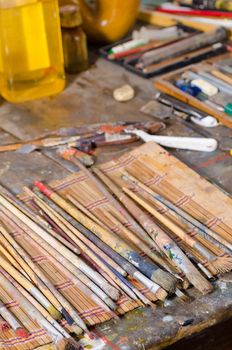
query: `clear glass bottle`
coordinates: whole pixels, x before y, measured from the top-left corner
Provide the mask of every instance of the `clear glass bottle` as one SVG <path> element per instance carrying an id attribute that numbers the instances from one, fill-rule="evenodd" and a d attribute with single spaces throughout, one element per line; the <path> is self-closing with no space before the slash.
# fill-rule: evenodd
<path id="1" fill-rule="evenodd" d="M 64 89 L 65 81 L 63 62 L 63 55 L 59 15 L 58 0 L 0 0 L 0 90 L 1 95 L 7 100 L 11 102 L 21 102 L 33 99 L 56 94 Z"/>
<path id="2" fill-rule="evenodd" d="M 87 40 L 86 35 L 82 29 L 82 20 L 78 4 L 68 4 L 60 6 L 60 15 L 62 31 L 62 36 L 64 55 L 65 68 L 66 72 L 71 74 L 78 73 L 87 69 L 88 67 L 88 59 Z"/>

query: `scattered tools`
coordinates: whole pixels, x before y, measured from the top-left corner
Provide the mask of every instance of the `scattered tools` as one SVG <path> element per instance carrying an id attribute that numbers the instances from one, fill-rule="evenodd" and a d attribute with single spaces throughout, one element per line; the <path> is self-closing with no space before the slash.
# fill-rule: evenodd
<path id="1" fill-rule="evenodd" d="M 177 111 L 183 112 L 184 113 L 189 116 L 190 120 L 194 123 L 204 127 L 214 127 L 218 125 L 217 119 L 213 117 L 208 115 L 196 108 L 190 106 L 185 103 L 180 101 L 177 99 L 166 94 L 157 93 L 156 98 L 160 103 L 166 106 L 168 106 Z"/>
<path id="2" fill-rule="evenodd" d="M 41 149 L 56 148 L 65 144 L 68 147 L 77 147 L 80 151 L 88 153 L 96 147 L 111 145 L 124 144 L 134 142 L 139 139 L 135 136 L 125 134 L 124 130 L 129 127 L 131 128 L 135 127 L 142 130 L 152 133 L 156 133 L 165 128 L 165 124 L 158 122 L 149 121 L 147 122 L 139 122 L 108 124 L 101 124 L 96 126 L 92 126 L 80 128 L 71 128 L 63 129 L 46 134 L 46 136 L 41 138 L 24 142 L 0 146 L 0 152 L 19 151 L 17 152 L 28 153 L 37 149 Z M 63 135 L 55 138 L 54 135 Z M 73 133 L 77 133 L 74 136 Z"/>

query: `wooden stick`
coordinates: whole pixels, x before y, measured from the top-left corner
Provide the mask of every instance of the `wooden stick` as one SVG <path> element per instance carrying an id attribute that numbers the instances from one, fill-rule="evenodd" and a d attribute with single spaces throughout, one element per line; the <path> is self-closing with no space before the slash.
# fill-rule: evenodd
<path id="1" fill-rule="evenodd" d="M 208 260 L 210 261 L 214 261 L 217 257 L 206 248 L 199 242 L 195 240 L 192 236 L 188 235 L 184 230 L 173 222 L 167 217 L 161 214 L 160 211 L 156 210 L 156 214 L 157 214 L 156 218 L 166 227 L 172 232 L 184 241 L 186 244 L 195 249 Z M 141 188 L 140 184 L 135 178 L 128 174 L 124 173 L 124 179 L 127 179 L 137 192 L 142 194 L 145 199 L 152 200 L 156 205 L 158 204 L 162 209 L 163 207 L 166 211 L 166 207 L 158 201 L 149 193 Z M 178 216 L 174 216 L 179 220 L 180 220 L 179 214 Z"/>
<path id="2" fill-rule="evenodd" d="M 192 52 L 189 52 L 182 55 L 178 55 L 177 57 L 173 58 L 168 58 L 158 63 L 152 64 L 144 68 L 143 71 L 145 73 L 152 73 L 165 68 L 172 65 L 187 61 L 196 59 L 200 60 L 201 57 L 206 57 L 211 54 L 212 54 L 219 51 L 218 43 L 215 44 Z M 223 50 L 223 45 L 222 43 L 220 49 Z"/>
<path id="3" fill-rule="evenodd" d="M 32 319 L 36 322 L 50 335 L 57 346 L 65 339 L 66 339 L 71 342 L 71 337 L 63 328 L 61 333 L 49 322 L 43 316 L 23 295 L 16 289 L 2 273 L 0 273 L 0 285 L 5 288 L 7 289 L 7 290 L 12 296 L 15 300 L 19 302 L 20 305 Z M 57 323 L 56 326 L 58 325 Z"/>
<path id="4" fill-rule="evenodd" d="M 193 51 L 212 44 L 226 40 L 227 35 L 227 31 L 223 28 L 217 28 L 217 29 L 203 33 L 201 33 L 179 41 L 162 48 L 153 50 L 143 54 L 140 60 L 141 66 L 145 67 L 153 63 L 157 63 L 169 57 L 169 58 L 184 54 L 188 52 Z"/>
<path id="5" fill-rule="evenodd" d="M 101 240 L 89 230 L 84 227 L 60 207 L 58 206 L 47 197 L 40 193 L 44 201 L 69 222 L 79 231 L 92 242 L 98 247 L 106 254 L 111 257 L 116 261 L 118 265 L 122 266 L 125 271 L 135 279 L 139 281 L 150 290 L 153 290 L 154 288 L 152 281 L 151 281 L 140 272 L 130 263 Z M 36 190 L 36 194 L 37 192 L 39 190 Z"/>
<path id="6" fill-rule="evenodd" d="M 76 208 L 63 199 L 62 197 L 47 187 L 43 184 L 39 182 L 35 182 L 35 186 L 43 193 L 59 205 L 78 221 L 85 226 L 95 234 L 102 240 L 121 255 L 135 265 L 138 266 L 142 265 L 142 269 L 152 269 L 152 273 L 157 273 L 157 277 L 159 274 L 161 281 L 164 277 L 165 281 L 167 277 L 167 273 L 158 268 L 154 263 L 152 265 L 148 263 L 145 259 L 141 258 L 131 247 L 113 233 L 105 229 L 98 225 L 82 213 Z M 159 287 L 157 290 L 157 286 L 158 285 L 154 286 L 155 292 L 159 294 Z M 164 291 L 160 289 L 162 295 L 165 295 Z"/>
<path id="7" fill-rule="evenodd" d="M 94 283 L 84 274 L 71 263 L 71 262 L 58 252 L 51 246 L 47 245 L 47 243 L 32 231 L 24 224 L 20 222 L 20 225 L 30 238 L 30 242 L 34 244 L 38 244 L 47 252 L 46 255 L 50 260 L 52 256 L 55 259 L 70 272 L 76 277 L 84 284 L 103 300 L 105 304 L 109 306 L 111 309 L 115 310 L 116 308 L 116 304 L 110 299 L 106 293 L 102 290 Z M 16 219 L 14 217 L 13 220 L 14 221 L 18 224 Z M 7 214 L 12 220 L 12 218 L 8 212 Z"/>
<path id="8" fill-rule="evenodd" d="M 231 254 L 232 250 L 232 244 L 231 244 L 221 237 L 220 235 L 208 228 L 190 215 L 182 209 L 176 206 L 172 203 L 159 194 L 158 194 L 145 185 L 140 182 L 139 185 L 143 190 L 150 194 L 150 195 L 161 203 L 162 203 L 171 210 L 175 212 L 185 220 L 188 224 L 192 225 L 195 229 L 195 231 L 197 227 L 197 232 L 201 235 L 206 239 L 212 239 L 212 243 L 217 245 L 220 248 L 227 251 L 228 254 Z M 129 177 L 133 178 L 131 175 Z M 136 181 L 138 182 L 137 178 Z"/>
<path id="9" fill-rule="evenodd" d="M 66 195 L 67 199 L 75 206 L 84 214 L 94 221 L 99 225 L 104 227 L 104 223 L 102 222 L 86 208 L 75 198 L 71 195 Z M 106 229 L 106 226 L 105 227 Z"/>
<path id="10" fill-rule="evenodd" d="M 69 230 L 65 224 L 63 228 L 69 236 L 82 250 L 88 256 L 94 261 L 95 261 L 100 268 L 106 273 L 107 273 L 114 282 L 131 297 L 135 297 L 124 283 L 119 279 L 115 275 L 109 268 L 105 263 L 103 259 L 102 260 L 90 249 L 73 233 L 73 230 Z M 36 203 L 44 210 L 46 210 L 48 214 L 52 219 L 57 220 L 58 225 L 62 228 L 63 222 L 52 212 L 50 208 L 47 207 L 46 203 L 41 203 L 41 199 L 37 199 L 35 198 Z M 95 250 L 97 249 L 96 247 Z"/>
<path id="11" fill-rule="evenodd" d="M 25 261 L 27 264 L 23 266 L 32 280 L 35 285 L 43 292 L 52 303 L 64 316 L 68 322 L 73 323 L 73 321 L 80 327 L 84 330 L 88 330 L 85 324 L 72 307 L 71 305 L 53 285 L 48 279 L 42 272 L 40 268 L 34 263 L 30 257 L 23 248 L 19 245 L 2 225 L 0 225 L 0 230 L 4 236 L 7 241 L 9 242 L 8 249 L 10 244 L 18 253 L 16 256 L 21 257 L 20 262 Z M 37 280 L 39 276 L 40 281 Z M 71 321 L 69 320 L 71 316 Z"/>
<path id="12" fill-rule="evenodd" d="M 231 85 L 232 85 L 232 77 L 229 76 L 225 74 L 218 70 L 214 69 L 209 72 L 214 75 L 216 77 Z"/>
<path id="13" fill-rule="evenodd" d="M 204 294 L 212 291 L 212 286 L 199 272 L 175 243 L 162 231 L 155 231 L 154 234 L 154 238 L 159 245 L 169 257 L 171 259 L 175 262 L 180 269 L 184 272 L 191 283 L 199 290 Z M 156 218 L 162 216 L 161 214 L 156 211 L 156 210 L 143 200 L 127 188 L 122 188 L 128 195 L 145 209 Z"/>
<path id="14" fill-rule="evenodd" d="M 22 286 L 37 300 L 41 303 L 47 311 L 51 314 L 54 319 L 59 319 L 61 315 L 54 307 L 50 302 L 40 291 L 37 287 L 36 287 L 28 280 L 17 270 L 6 260 L 1 256 L 0 257 L 0 266 L 5 270 Z"/>
<path id="15" fill-rule="evenodd" d="M 89 247 L 97 254 L 106 262 L 120 273 L 122 275 L 126 277 L 127 273 L 107 255 L 104 253 L 89 240 L 78 230 L 68 221 L 65 219 L 57 212 L 51 207 L 39 198 L 34 192 L 30 191 L 36 198 L 35 201 L 36 201 L 40 200 L 42 205 L 42 202 L 45 206 L 46 204 L 46 209 L 49 210 L 52 215 L 58 219 L 60 223 L 64 225 L 65 229 L 67 228 L 71 232 L 77 237 L 85 244 L 85 246 Z"/>
<path id="16" fill-rule="evenodd" d="M 165 255 L 153 239 L 149 236 L 151 232 L 146 228 L 154 224 L 154 223 L 149 215 L 144 211 L 128 196 L 118 187 L 115 184 L 112 180 L 103 173 L 100 169 L 95 167 L 93 170 L 94 172 L 108 188 L 110 188 L 113 193 L 117 198 L 137 220 L 147 233 L 144 240 L 146 241 L 149 246 L 159 252 L 161 257 L 166 259 Z M 167 262 L 163 258 L 162 265 L 167 271 L 172 272 L 178 273 L 174 264 Z"/>
<path id="17" fill-rule="evenodd" d="M 130 222 L 132 226 L 131 229 L 140 236 L 146 235 L 146 234 L 139 224 L 134 219 L 125 209 L 110 193 L 98 178 L 93 174 L 84 166 L 79 161 L 72 157 L 68 160 L 72 161 L 75 165 L 77 165 L 80 170 L 89 178 L 98 189 L 108 200 L 122 215 L 129 222 Z"/>
<path id="18" fill-rule="evenodd" d="M 54 247 L 64 255 L 64 257 L 76 266 L 100 286 L 104 290 L 105 290 L 107 294 L 115 300 L 119 299 L 119 292 L 113 287 L 99 274 L 95 271 L 91 269 L 88 265 L 84 263 L 84 261 L 75 255 L 65 247 L 63 246 L 56 240 L 52 237 L 43 229 L 28 217 L 21 212 L 3 197 L 0 194 L 0 203 L 17 217 L 35 232 L 37 236 L 43 238 L 49 245 Z"/>
<path id="19" fill-rule="evenodd" d="M 155 260 L 157 260 L 156 256 L 150 249 L 129 230 L 121 224 L 119 220 L 114 216 L 113 216 L 111 212 L 107 212 L 105 213 L 114 224 L 123 232 L 123 236 L 134 244 L 139 248 L 140 247 L 144 253 L 148 255 L 152 260 L 158 262 Z M 176 287 L 177 281 L 173 276 L 173 278 L 172 282 L 170 277 L 169 275 L 167 279 L 164 283 L 162 280 L 162 285 L 160 281 L 158 283 L 156 276 L 153 275 L 155 274 L 149 274 L 146 269 L 145 271 L 144 269 L 143 273 L 153 281 L 157 283 L 163 288 L 169 292 L 174 292 Z"/>

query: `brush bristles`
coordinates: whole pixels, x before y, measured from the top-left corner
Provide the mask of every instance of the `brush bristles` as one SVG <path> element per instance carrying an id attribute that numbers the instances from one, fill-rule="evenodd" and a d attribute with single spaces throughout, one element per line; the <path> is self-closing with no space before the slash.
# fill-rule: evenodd
<path id="1" fill-rule="evenodd" d="M 225 256 L 221 257 L 218 257 L 213 261 L 208 262 L 207 266 L 212 274 L 216 275 L 219 274 L 230 272 L 232 268 L 232 257 L 230 256 Z M 216 271 L 215 272 L 214 274 L 212 270 Z"/>
<path id="2" fill-rule="evenodd" d="M 180 300 L 186 303 L 190 303 L 192 300 L 192 298 L 185 294 L 179 289 L 177 288 L 175 292 L 176 295 L 179 299 L 180 297 Z"/>
<path id="3" fill-rule="evenodd" d="M 178 283 L 178 281 L 174 276 L 164 270 L 158 269 L 152 274 L 151 280 L 156 283 L 168 292 L 170 293 L 174 293 L 176 288 L 176 286 Z"/>
<path id="4" fill-rule="evenodd" d="M 164 289 L 160 288 L 156 291 L 156 298 L 157 296 L 158 300 L 163 301 L 166 299 L 168 294 Z"/>

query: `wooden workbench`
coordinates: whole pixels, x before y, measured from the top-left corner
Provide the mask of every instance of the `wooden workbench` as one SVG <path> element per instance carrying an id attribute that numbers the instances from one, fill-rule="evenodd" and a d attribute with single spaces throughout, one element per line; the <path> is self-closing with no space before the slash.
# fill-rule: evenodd
<path id="1" fill-rule="evenodd" d="M 37 137 L 45 132 L 60 128 L 100 122 L 146 120 L 152 119 L 139 111 L 142 106 L 154 97 L 155 93 L 152 82 L 141 78 L 127 72 L 120 67 L 99 59 L 90 70 L 82 74 L 76 79 L 72 79 L 63 93 L 55 97 L 26 103 L 14 106 L 2 101 L 0 107 L 0 144 Z M 230 274 L 226 277 L 228 282 L 215 282 L 215 291 L 210 295 L 202 297 L 193 289 L 189 292 L 196 298 L 191 304 L 182 304 L 178 299 L 166 300 L 164 307 L 158 307 L 154 312 L 149 308 L 142 308 L 129 313 L 117 322 L 112 321 L 97 327 L 94 331 L 99 338 L 96 348 L 107 350 L 111 349 L 116 350 L 151 349 L 161 349 L 185 337 L 198 332 L 219 322 L 228 319 L 232 316 L 232 278 Z M 34 180 L 48 180 L 61 178 L 68 174 L 67 164 L 60 165 L 46 155 L 36 151 L 30 154 L 14 153 L 0 154 L 0 182 L 17 194 L 21 191 L 23 185 L 32 185 Z M 231 178 L 232 158 L 226 153 L 219 151 L 210 154 L 185 151 L 174 151 L 175 155 L 190 166 L 228 192 L 232 192 Z M 136 91 L 136 98 L 128 103 L 117 103 L 112 97 L 113 89 L 126 83 L 132 84 Z M 98 149 L 96 153 L 98 163 L 120 155 L 133 147 L 138 146 L 133 144 L 129 146 Z M 174 120 L 170 124 L 164 133 L 179 135 L 194 135 L 193 131 Z M 231 131 L 222 126 L 212 130 L 210 132 L 220 140 L 224 136 L 231 135 Z"/>

